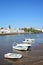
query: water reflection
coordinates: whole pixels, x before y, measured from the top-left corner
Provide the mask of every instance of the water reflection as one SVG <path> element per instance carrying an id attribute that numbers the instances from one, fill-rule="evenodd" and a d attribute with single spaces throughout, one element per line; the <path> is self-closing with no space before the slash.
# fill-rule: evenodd
<path id="1" fill-rule="evenodd" d="M 14 64 L 20 62 L 20 59 L 4 59 L 4 61 Z"/>

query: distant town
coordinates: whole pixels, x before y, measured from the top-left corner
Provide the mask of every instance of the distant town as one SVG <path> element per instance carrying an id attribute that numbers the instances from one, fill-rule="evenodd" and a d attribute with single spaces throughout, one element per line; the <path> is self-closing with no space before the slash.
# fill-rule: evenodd
<path id="1" fill-rule="evenodd" d="M 0 35 L 3 34 L 11 34 L 22 33 L 43 33 L 43 29 L 34 28 L 30 27 L 32 28 L 17 28 L 19 29 L 12 28 L 9 26 L 6 28 L 0 27 Z"/>

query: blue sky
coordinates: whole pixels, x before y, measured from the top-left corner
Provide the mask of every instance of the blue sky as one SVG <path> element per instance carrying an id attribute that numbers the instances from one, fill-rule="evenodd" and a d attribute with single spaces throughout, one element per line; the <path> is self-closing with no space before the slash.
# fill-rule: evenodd
<path id="1" fill-rule="evenodd" d="M 29 27 L 42 28 L 43 28 L 43 0 L 0 0 L 0 27 L 8 27 L 10 24 L 11 27 L 18 28 Z"/>

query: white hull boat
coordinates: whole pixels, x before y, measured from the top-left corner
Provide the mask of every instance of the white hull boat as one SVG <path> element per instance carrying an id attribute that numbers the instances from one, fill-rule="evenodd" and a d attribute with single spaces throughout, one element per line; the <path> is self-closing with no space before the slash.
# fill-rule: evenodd
<path id="1" fill-rule="evenodd" d="M 20 46 L 27 47 L 32 45 L 30 44 L 25 44 L 27 43 L 23 44 L 25 43 L 21 43 L 16 45 L 16 46 Z"/>
<path id="2" fill-rule="evenodd" d="M 22 42 L 25 43 L 32 43 L 36 40 L 32 38 L 28 38 L 30 39 L 26 39 Z"/>
<path id="3" fill-rule="evenodd" d="M 13 59 L 16 58 L 14 59 L 20 58 L 23 56 L 20 54 L 12 53 L 8 53 L 3 56 L 6 58 Z"/>
<path id="4" fill-rule="evenodd" d="M 13 46 L 13 49 L 20 50 L 27 50 L 28 48 L 29 47 L 17 46 Z"/>
<path id="5" fill-rule="evenodd" d="M 20 50 L 28 50 L 28 48 L 32 45 L 30 44 L 26 44 L 23 43 L 19 44 L 15 45 L 17 46 L 13 45 L 13 49 Z"/>

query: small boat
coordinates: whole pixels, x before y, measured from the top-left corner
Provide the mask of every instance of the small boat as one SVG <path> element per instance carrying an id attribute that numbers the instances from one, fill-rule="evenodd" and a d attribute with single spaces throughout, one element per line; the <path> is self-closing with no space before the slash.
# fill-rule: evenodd
<path id="1" fill-rule="evenodd" d="M 16 58 L 14 59 L 20 58 L 23 56 L 21 54 L 13 53 L 8 53 L 3 56 L 6 58 L 13 59 Z"/>
<path id="2" fill-rule="evenodd" d="M 31 38 L 23 40 L 23 43 L 33 43 L 35 39 Z"/>
<path id="3" fill-rule="evenodd" d="M 23 46 L 25 47 L 21 46 L 13 46 L 13 49 L 20 50 L 27 50 L 29 48 L 27 47 Z"/>
<path id="4" fill-rule="evenodd" d="M 23 44 L 25 43 L 21 43 L 16 45 L 16 46 L 20 46 L 27 47 L 32 45 L 30 44 L 25 44 L 27 43 Z"/>
<path id="5" fill-rule="evenodd" d="M 14 45 L 13 43 L 13 49 L 20 50 L 28 50 L 29 47 L 31 47 L 31 44 L 27 44 L 21 43 L 19 44 Z"/>

